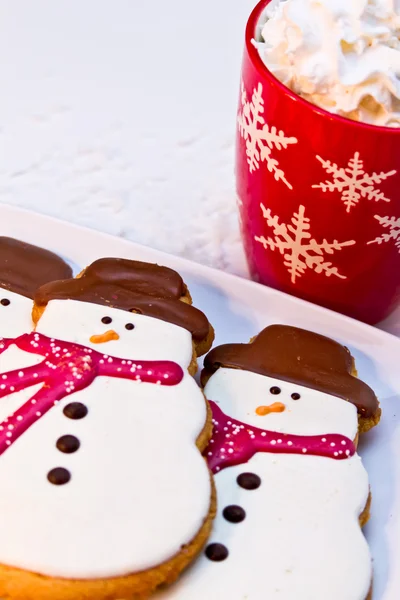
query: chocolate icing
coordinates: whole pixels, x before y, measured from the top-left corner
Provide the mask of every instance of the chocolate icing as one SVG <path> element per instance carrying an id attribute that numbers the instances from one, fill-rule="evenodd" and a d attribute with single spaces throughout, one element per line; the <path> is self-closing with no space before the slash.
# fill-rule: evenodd
<path id="1" fill-rule="evenodd" d="M 0 236 L 0 287 L 19 294 L 29 298 L 33 298 L 35 292 L 38 287 L 52 280 L 70 277 L 72 276 L 72 269 L 59 256 L 45 249 L 8 237 Z"/>
<path id="2" fill-rule="evenodd" d="M 45 306 L 51 299 L 73 299 L 102 305 L 142 314 L 173 323 L 190 331 L 197 342 L 203 340 L 208 337 L 210 326 L 208 320 L 202 312 L 186 302 L 180 300 L 186 295 L 186 288 L 179 274 L 168 268 L 148 263 L 112 258 L 105 258 L 97 261 L 85 269 L 82 275 L 78 278 L 51 282 L 41 287 L 34 296 L 35 303 L 39 306 Z"/>
<path id="3" fill-rule="evenodd" d="M 254 490 L 259 488 L 261 484 L 261 478 L 256 474 L 249 472 L 245 472 L 238 475 L 237 480 L 238 485 L 244 489 L 249 490 Z"/>
<path id="4" fill-rule="evenodd" d="M 175 271 L 167 267 L 139 261 L 117 258 L 102 258 L 94 262 L 84 270 L 83 278 L 88 286 L 95 284 L 101 281 L 110 284 L 114 284 L 137 293 L 171 299 L 178 299 L 186 293 L 185 285 L 180 275 Z"/>
<path id="5" fill-rule="evenodd" d="M 223 544 L 217 543 L 212 543 L 207 546 L 205 550 L 205 554 L 209 560 L 217 562 L 223 561 L 227 558 L 229 553 L 227 548 Z"/>
<path id="6" fill-rule="evenodd" d="M 229 522 L 234 523 L 239 523 L 243 521 L 246 517 L 246 513 L 244 509 L 240 506 L 236 505 L 229 505 L 224 508 L 223 513 L 222 513 L 224 518 Z"/>
<path id="7" fill-rule="evenodd" d="M 56 446 L 59 451 L 63 453 L 70 454 L 76 452 L 80 447 L 80 443 L 79 439 L 75 436 L 67 434 L 60 437 L 57 441 Z"/>
<path id="8" fill-rule="evenodd" d="M 49 482 L 55 485 L 63 485 L 69 482 L 71 478 L 70 472 L 66 469 L 62 467 L 57 467 L 48 472 L 47 478 Z"/>
<path id="9" fill-rule="evenodd" d="M 63 414 L 68 418 L 75 420 L 78 420 L 86 417 L 88 413 L 88 409 L 83 403 L 77 402 L 72 402 L 67 404 L 63 410 Z"/>
<path id="10" fill-rule="evenodd" d="M 304 330 L 284 325 L 273 325 L 266 328 L 250 344 L 227 344 L 214 348 L 205 358 L 202 379 L 203 384 L 219 367 L 238 368 L 273 377 L 324 392 L 347 400 L 354 404 L 362 417 L 371 417 L 379 411 L 378 401 L 372 389 L 366 384 L 352 375 L 353 361 L 348 349 L 327 337 Z"/>

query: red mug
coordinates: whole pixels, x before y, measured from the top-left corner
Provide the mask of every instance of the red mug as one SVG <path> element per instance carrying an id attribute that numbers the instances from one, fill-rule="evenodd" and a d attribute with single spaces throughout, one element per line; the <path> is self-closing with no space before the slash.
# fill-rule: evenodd
<path id="1" fill-rule="evenodd" d="M 261 283 L 324 306 L 371 324 L 376 324 L 390 314 L 400 299 L 400 129 L 367 125 L 328 113 L 299 97 L 280 82 L 268 71 L 252 42 L 262 13 L 270 0 L 262 0 L 254 9 L 247 24 L 237 124 L 236 165 L 236 183 L 242 235 L 247 259 L 252 277 Z"/>

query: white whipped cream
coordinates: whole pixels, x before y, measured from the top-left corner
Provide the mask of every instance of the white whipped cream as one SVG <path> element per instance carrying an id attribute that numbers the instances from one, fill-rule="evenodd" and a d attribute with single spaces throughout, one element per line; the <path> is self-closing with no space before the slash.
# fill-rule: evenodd
<path id="1" fill-rule="evenodd" d="M 255 44 L 265 65 L 279 80 L 303 98 L 328 111 L 356 120 L 377 125 L 400 127 L 400 0 L 280 0 L 273 0 L 267 7 L 261 19 Z"/>

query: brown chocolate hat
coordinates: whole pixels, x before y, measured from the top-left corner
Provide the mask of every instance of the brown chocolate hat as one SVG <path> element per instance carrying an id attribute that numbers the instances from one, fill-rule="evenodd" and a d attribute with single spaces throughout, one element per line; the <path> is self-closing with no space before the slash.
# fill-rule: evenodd
<path id="1" fill-rule="evenodd" d="M 8 237 L 0 236 L 0 287 L 19 294 L 29 298 L 33 298 L 35 292 L 38 287 L 46 283 L 55 279 L 66 278 L 72 276 L 72 269 L 62 258 L 51 252 L 37 246 Z"/>
<path id="2" fill-rule="evenodd" d="M 51 299 L 71 299 L 94 303 L 131 312 L 136 312 L 176 324 L 190 331 L 196 341 L 201 341 L 207 338 L 210 330 L 210 325 L 205 315 L 200 311 L 186 302 L 180 300 L 186 295 L 186 286 L 178 273 L 171 269 L 153 264 L 125 259 L 111 258 L 104 258 L 96 261 L 86 268 L 81 277 L 48 283 L 37 290 L 34 300 L 38 306 L 45 306 Z"/>
<path id="3" fill-rule="evenodd" d="M 80 280 L 84 279 L 87 288 L 100 282 L 111 283 L 137 293 L 174 299 L 180 299 L 186 292 L 186 287 L 180 275 L 172 269 L 155 264 L 139 261 L 117 258 L 103 258 L 95 261 L 90 266 L 86 268 Z"/>
<path id="4" fill-rule="evenodd" d="M 348 349 L 327 337 L 298 328 L 282 325 L 273 325 L 266 328 L 250 344 L 226 344 L 215 348 L 205 356 L 202 383 L 220 367 L 236 368 L 250 371 L 308 387 L 345 399 L 354 404 L 362 417 L 371 417 L 379 411 L 378 401 L 372 389 L 366 384 L 352 375 L 353 361 Z"/>

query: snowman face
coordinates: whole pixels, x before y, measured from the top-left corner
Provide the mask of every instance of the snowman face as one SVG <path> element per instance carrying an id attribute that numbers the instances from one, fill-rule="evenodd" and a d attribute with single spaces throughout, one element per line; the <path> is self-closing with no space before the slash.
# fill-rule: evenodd
<path id="1" fill-rule="evenodd" d="M 2 288 L 0 288 L 0 338 L 14 338 L 29 332 L 33 329 L 33 324 L 31 316 L 33 306 L 33 302 L 31 299 Z"/>
<path id="2" fill-rule="evenodd" d="M 236 419 L 262 429 L 300 435 L 314 435 L 326 433 L 340 433 L 354 440 L 358 430 L 357 410 L 353 404 L 334 396 L 298 385 L 243 370 L 220 368 L 209 380 L 205 388 L 205 394 L 208 399 L 217 401 L 222 411 Z"/>
<path id="3" fill-rule="evenodd" d="M 192 357 L 192 340 L 190 332 L 173 324 L 154 318 L 96 304 L 74 300 L 52 300 L 48 304 L 36 327 L 36 331 L 50 337 L 75 343 L 92 348 L 102 353 L 117 357 L 138 360 L 169 360 L 177 362 L 184 368 L 188 366 Z"/>

